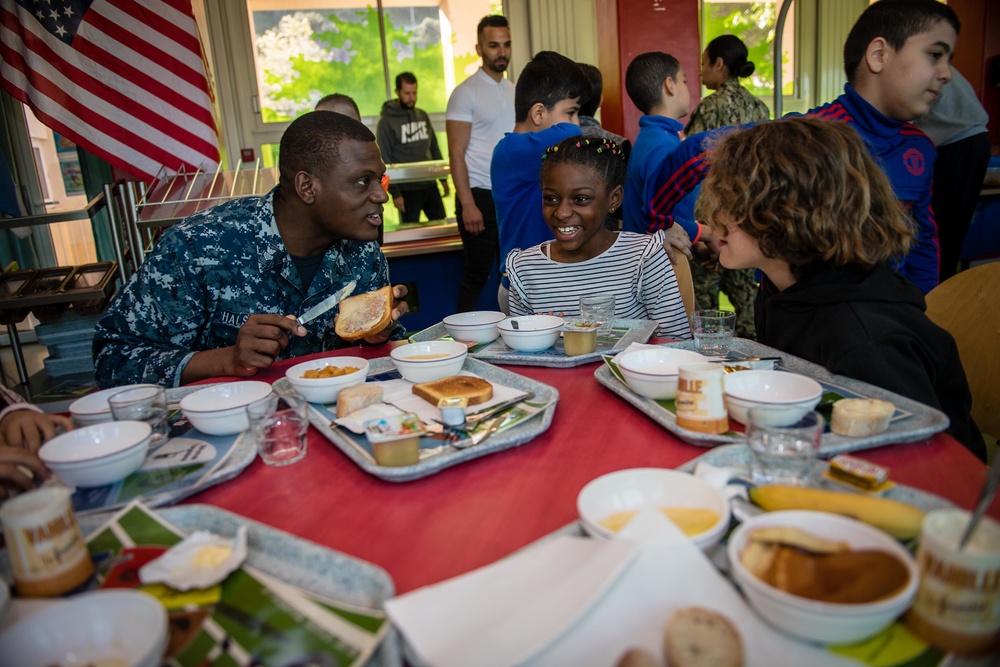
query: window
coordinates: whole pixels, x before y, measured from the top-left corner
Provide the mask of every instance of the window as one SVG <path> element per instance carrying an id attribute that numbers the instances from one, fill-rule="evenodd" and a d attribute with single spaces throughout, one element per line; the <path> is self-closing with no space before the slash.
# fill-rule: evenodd
<path id="1" fill-rule="evenodd" d="M 276 146 L 287 123 L 312 109 L 321 97 L 336 92 L 351 96 L 358 104 L 365 123 L 374 130 L 383 103 L 394 96 L 395 76 L 404 71 L 414 72 L 419 82 L 418 106 L 428 112 L 442 140 L 447 99 L 456 85 L 473 73 L 479 61 L 475 51 L 476 26 L 483 15 L 502 11 L 501 3 L 477 0 L 379 0 L 365 4 L 364 0 L 225 0 L 205 5 L 210 35 L 226 35 L 225 39 L 212 39 L 211 50 L 219 86 L 225 138 L 232 167 L 240 149 L 256 148 L 255 155 L 263 157 L 265 166 L 273 166 Z"/>
<path id="2" fill-rule="evenodd" d="M 740 37 L 748 49 L 748 59 L 755 64 L 755 72 L 741 83 L 772 108 L 774 99 L 775 65 L 773 52 L 778 14 L 782 3 L 778 0 L 702 0 L 702 46 L 706 45 L 714 38 L 724 34 L 733 34 Z M 796 52 L 796 6 L 801 3 L 796 2 L 790 8 L 784 26 L 782 41 L 781 73 L 782 77 L 782 94 L 784 98 L 797 98 L 802 97 L 796 87 L 799 63 Z"/>

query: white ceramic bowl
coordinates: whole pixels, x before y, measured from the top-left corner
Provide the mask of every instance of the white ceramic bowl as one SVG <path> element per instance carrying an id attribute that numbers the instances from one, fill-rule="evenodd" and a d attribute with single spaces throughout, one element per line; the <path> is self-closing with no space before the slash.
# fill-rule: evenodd
<path id="1" fill-rule="evenodd" d="M 673 470 L 654 468 L 638 468 L 618 471 L 604 475 L 588 483 L 578 495 L 577 506 L 582 525 L 591 535 L 613 539 L 617 534 L 598 523 L 616 512 L 638 510 L 644 507 L 656 508 L 681 507 L 706 508 L 715 511 L 720 519 L 708 530 L 690 538 L 697 546 L 707 551 L 719 543 L 730 523 L 730 513 L 729 504 L 721 492 L 705 481 L 690 474 Z"/>
<path id="2" fill-rule="evenodd" d="M 450 336 L 458 341 L 468 341 L 478 343 L 491 342 L 500 336 L 497 324 L 508 317 L 503 313 L 498 311 L 474 311 L 454 314 L 444 318 L 443 323 Z"/>
<path id="3" fill-rule="evenodd" d="M 732 573 L 753 608 L 772 625 L 783 632 L 803 639 L 829 644 L 856 643 L 873 636 L 889 625 L 909 607 L 916 593 L 919 581 L 919 570 L 913 557 L 901 544 L 888 534 L 857 520 L 829 513 L 810 511 L 782 511 L 762 514 L 741 524 L 729 537 L 727 551 Z M 762 581 L 746 570 L 739 558 L 753 531 L 766 526 L 794 526 L 817 536 L 849 543 L 853 549 L 875 549 L 891 553 L 905 565 L 909 573 L 909 582 L 901 591 L 889 598 L 870 603 L 852 604 L 829 603 L 808 599 L 782 591 Z"/>
<path id="4" fill-rule="evenodd" d="M 818 404 L 822 396 L 822 387 L 816 380 L 790 372 L 771 370 L 745 370 L 726 374 L 724 378 L 724 389 L 729 415 L 735 420 L 745 425 L 748 420 L 748 409 L 755 407 L 768 407 L 770 418 L 768 425 L 781 426 L 793 424 L 801 419 Z"/>
<path id="5" fill-rule="evenodd" d="M 0 655 L 4 664 L 26 667 L 43 667 L 49 665 L 121 664 L 136 667 L 159 667 L 168 641 L 167 614 L 161 602 L 146 593 L 135 590 L 114 589 L 88 592 L 50 606 L 8 627 L 0 636 Z"/>
<path id="6" fill-rule="evenodd" d="M 428 382 L 459 374 L 463 366 L 469 349 L 464 343 L 452 341 L 428 341 L 407 344 L 392 348 L 390 357 L 404 379 L 416 383 Z"/>
<path id="7" fill-rule="evenodd" d="M 74 422 L 78 426 L 85 426 L 112 421 L 113 417 L 107 400 L 114 394 L 138 387 L 156 385 L 137 384 L 110 388 L 89 394 L 78 399 L 68 407 Z"/>
<path id="8" fill-rule="evenodd" d="M 239 381 L 213 385 L 186 395 L 179 403 L 184 415 L 194 428 L 208 435 L 233 435 L 249 429 L 249 424 L 246 407 L 267 400 L 271 394 L 271 385 L 260 381 Z"/>
<path id="9" fill-rule="evenodd" d="M 676 398 L 678 386 L 678 367 L 685 364 L 704 363 L 707 358 L 694 351 L 665 347 L 632 350 L 619 355 L 615 361 L 630 388 L 641 396 L 656 400 L 664 400 Z"/>
<path id="10" fill-rule="evenodd" d="M 553 346 L 559 337 L 564 323 L 563 318 L 545 315 L 526 316 L 512 317 L 505 319 L 498 324 L 500 334 L 506 344 L 513 349 L 522 352 L 540 352 Z"/>
<path id="11" fill-rule="evenodd" d="M 151 437 L 151 426 L 145 422 L 131 421 L 114 421 L 79 428 L 55 437 L 41 447 L 37 455 L 58 479 L 68 485 L 80 487 L 96 487 L 118 481 L 133 472 L 141 466 L 147 454 Z"/>
<path id="12" fill-rule="evenodd" d="M 363 358 L 350 356 L 351 357 L 330 357 L 303 362 L 289 368 L 285 375 L 287 380 L 304 399 L 313 403 L 328 404 L 335 403 L 342 388 L 363 383 L 366 379 L 369 367 L 369 361 Z M 306 378 L 302 377 L 307 370 L 318 370 L 327 366 L 346 367 L 354 367 L 360 370 L 344 375 L 325 378 Z"/>

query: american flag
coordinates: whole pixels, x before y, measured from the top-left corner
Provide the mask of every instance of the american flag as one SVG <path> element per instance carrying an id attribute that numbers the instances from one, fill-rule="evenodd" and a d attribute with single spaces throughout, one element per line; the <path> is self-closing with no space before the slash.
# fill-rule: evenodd
<path id="1" fill-rule="evenodd" d="M 0 81 L 7 92 L 31 108 L 42 122 L 87 150 L 139 179 L 150 181 L 163 166 L 172 171 L 202 167 L 214 169 L 219 163 L 218 137 L 197 29 L 189 0 L 0 0 Z"/>

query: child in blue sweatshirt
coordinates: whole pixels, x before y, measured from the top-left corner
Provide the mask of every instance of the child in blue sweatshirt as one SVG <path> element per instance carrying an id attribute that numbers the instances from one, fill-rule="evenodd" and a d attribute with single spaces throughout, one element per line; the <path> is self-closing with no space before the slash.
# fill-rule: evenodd
<path id="1" fill-rule="evenodd" d="M 552 239 L 552 235 L 542 215 L 542 200 L 540 172 L 544 150 L 568 138 L 581 135 L 578 117 L 581 97 L 590 93 L 590 84 L 584 73 L 575 62 L 555 52 L 541 51 L 522 70 L 515 87 L 515 128 L 495 146 L 490 169 L 498 224 L 502 283 L 499 297 L 501 308 L 506 311 L 506 289 L 509 285 L 504 261 L 513 248 L 526 249 Z"/>

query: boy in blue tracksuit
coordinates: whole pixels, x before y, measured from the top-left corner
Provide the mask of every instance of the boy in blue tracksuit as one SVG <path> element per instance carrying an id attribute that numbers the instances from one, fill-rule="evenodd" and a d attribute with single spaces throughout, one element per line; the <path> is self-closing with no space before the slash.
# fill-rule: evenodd
<path id="1" fill-rule="evenodd" d="M 685 75 L 678 61 L 671 55 L 660 52 L 649 52 L 638 55 L 629 65 L 626 72 L 626 90 L 631 100 L 644 115 L 639 120 L 639 131 L 629 157 L 623 201 L 623 230 L 638 233 L 651 233 L 670 226 L 665 220 L 652 218 L 649 209 L 652 191 L 656 185 L 655 176 L 662 163 L 681 143 L 680 134 L 684 126 L 679 120 L 690 112 L 690 95 Z M 672 213 L 673 220 L 686 232 L 691 244 L 697 243 L 701 235 L 701 227 L 694 219 L 693 205 L 696 192 L 680 201 Z"/>
<path id="2" fill-rule="evenodd" d="M 949 64 L 959 29 L 958 18 L 950 7 L 934 0 L 881 0 L 865 10 L 850 32 L 844 47 L 845 69 L 849 82 L 839 99 L 807 113 L 832 121 L 847 122 L 859 132 L 872 155 L 887 174 L 895 193 L 910 215 L 916 227 L 917 237 L 907 256 L 895 267 L 926 294 L 938 284 L 939 252 L 937 228 L 930 203 L 935 151 L 933 144 L 921 131 L 908 122 L 927 113 L 951 75 Z M 683 153 L 675 155 L 659 171 L 658 182 L 662 184 L 651 203 L 653 215 L 666 219 L 681 198 L 703 179 L 705 165 L 699 154 L 705 135 L 695 135 L 682 143 Z"/>
<path id="3" fill-rule="evenodd" d="M 501 307 L 506 313 L 506 257 L 513 248 L 527 249 L 553 238 L 542 214 L 542 197 L 540 175 L 542 156 L 546 149 L 570 137 L 581 135 L 578 116 L 580 98 L 591 91 L 589 81 L 575 62 L 555 52 L 541 50 L 524 68 L 518 78 L 515 90 L 515 130 L 505 135 L 495 147 L 490 168 L 498 225 L 502 283 L 499 298 Z"/>

